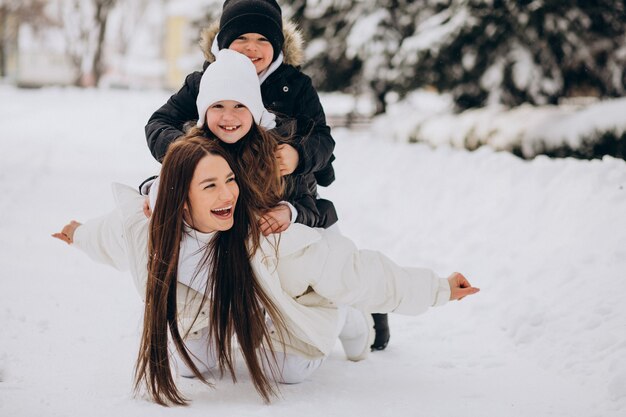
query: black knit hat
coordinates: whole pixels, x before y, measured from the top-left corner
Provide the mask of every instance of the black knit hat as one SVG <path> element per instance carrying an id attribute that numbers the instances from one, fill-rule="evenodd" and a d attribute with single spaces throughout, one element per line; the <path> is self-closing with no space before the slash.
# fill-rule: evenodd
<path id="1" fill-rule="evenodd" d="M 248 33 L 259 33 L 268 39 L 273 48 L 273 62 L 281 52 L 284 41 L 282 26 L 282 16 L 280 7 L 275 0 L 226 0 L 223 5 L 223 9 L 220 21 L 220 29 L 217 38 L 219 49 L 228 48 L 233 41 L 243 34 Z"/>

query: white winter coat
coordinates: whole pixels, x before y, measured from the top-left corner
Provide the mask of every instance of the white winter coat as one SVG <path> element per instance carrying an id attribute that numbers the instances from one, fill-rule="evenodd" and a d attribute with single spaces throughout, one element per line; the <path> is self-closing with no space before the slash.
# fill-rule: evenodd
<path id="1" fill-rule="evenodd" d="M 314 229 L 298 224 L 292 224 L 278 239 L 274 236 L 262 239 L 261 248 L 253 257 L 252 266 L 260 283 L 276 305 L 284 318 L 287 329 L 285 349 L 275 344 L 275 349 L 298 354 L 313 359 L 329 354 L 336 341 L 338 314 L 336 305 L 349 305 L 366 312 L 391 312 L 414 315 L 424 312 L 428 307 L 442 305 L 450 299 L 449 282 L 426 269 L 400 267 L 379 252 L 360 250 L 346 237 L 320 229 Z M 113 190 L 118 209 L 105 216 L 87 222 L 77 229 L 74 238 L 75 245 L 95 260 L 111 265 L 121 270 L 130 270 L 140 294 L 144 297 L 147 278 L 147 258 L 148 222 L 142 211 L 143 197 L 132 188 L 114 183 Z M 208 307 L 201 303 L 202 294 L 179 281 L 178 290 L 178 311 L 181 334 L 189 333 L 192 338 L 208 325 Z"/>

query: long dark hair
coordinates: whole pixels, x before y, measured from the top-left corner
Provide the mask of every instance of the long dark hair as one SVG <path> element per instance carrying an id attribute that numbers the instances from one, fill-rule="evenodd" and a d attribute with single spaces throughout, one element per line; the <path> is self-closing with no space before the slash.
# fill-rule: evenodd
<path id="1" fill-rule="evenodd" d="M 168 343 L 169 336 L 182 360 L 203 383 L 211 385 L 195 366 L 186 348 L 178 326 L 177 297 L 177 273 L 180 245 L 184 233 L 183 210 L 185 203 L 191 207 L 188 195 L 191 180 L 198 162 L 206 155 L 222 156 L 234 171 L 240 190 L 232 229 L 216 233 L 206 248 L 204 263 L 208 271 L 206 291 L 202 300 L 209 305 L 209 339 L 213 344 L 221 374 L 229 370 L 235 382 L 232 339 L 236 337 L 256 389 L 266 402 L 276 393 L 276 386 L 262 368 L 263 359 L 272 364 L 270 372 L 274 373 L 276 360 L 266 321 L 266 313 L 282 335 L 284 322 L 276 306 L 258 283 L 251 265 L 251 257 L 260 246 L 260 229 L 256 218 L 263 210 L 277 204 L 282 197 L 283 187 L 273 153 L 268 152 L 261 167 L 265 166 L 256 181 L 248 182 L 246 172 L 233 162 L 232 154 L 216 141 L 192 130 L 181 139 L 171 144 L 163 162 L 158 197 L 150 222 L 148 276 L 143 330 L 135 372 L 135 390 L 144 385 L 153 400 L 162 405 L 186 405 L 187 400 L 176 387 L 171 371 Z M 272 148 L 270 144 L 261 148 Z"/>

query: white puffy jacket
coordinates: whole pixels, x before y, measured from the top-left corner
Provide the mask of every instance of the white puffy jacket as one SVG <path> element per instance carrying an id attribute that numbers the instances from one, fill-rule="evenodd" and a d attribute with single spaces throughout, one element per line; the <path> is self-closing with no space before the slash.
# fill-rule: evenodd
<path id="1" fill-rule="evenodd" d="M 357 249 L 349 239 L 336 233 L 311 228 L 293 223 L 278 239 L 273 235 L 262 239 L 261 247 L 251 261 L 257 278 L 280 311 L 285 321 L 287 333 L 283 336 L 286 343 L 284 349 L 275 342 L 275 349 L 299 354 L 312 359 L 329 354 L 335 344 L 338 316 L 337 305 L 349 305 L 366 312 L 391 312 L 413 315 L 421 314 L 431 306 L 444 305 L 450 298 L 450 289 L 447 280 L 439 277 L 428 269 L 400 267 L 379 252 Z M 121 270 L 130 270 L 140 295 L 144 297 L 147 278 L 147 260 L 148 222 L 142 211 L 143 197 L 132 188 L 115 183 L 112 188 L 118 208 L 110 214 L 87 222 L 77 229 L 74 238 L 75 245 L 97 261 L 111 265 Z M 208 237 L 200 235 L 198 239 L 183 239 L 179 266 L 178 309 L 181 333 L 193 338 L 203 328 L 208 326 L 207 306 L 201 303 L 201 284 L 195 285 L 184 277 L 194 256 L 184 254 L 194 254 Z"/>

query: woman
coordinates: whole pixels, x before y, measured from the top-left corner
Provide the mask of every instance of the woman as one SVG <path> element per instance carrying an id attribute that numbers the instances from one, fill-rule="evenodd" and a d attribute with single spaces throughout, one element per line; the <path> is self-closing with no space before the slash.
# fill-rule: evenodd
<path id="1" fill-rule="evenodd" d="M 144 384 L 153 400 L 160 404 L 184 404 L 186 400 L 178 390 L 173 379 L 168 347 L 172 346 L 179 375 L 198 377 L 207 384 L 204 374 L 212 370 L 229 371 L 234 378 L 232 340 L 236 338 L 256 389 L 267 402 L 276 391 L 272 382 L 297 382 L 310 375 L 330 352 L 338 336 L 350 360 L 362 360 L 369 350 L 372 336 L 368 313 L 373 311 L 417 314 L 433 306 L 477 292 L 459 273 L 445 281 L 427 270 L 400 268 L 379 253 L 357 250 L 349 240 L 339 235 L 294 224 L 280 234 L 263 237 L 263 224 L 257 221 L 283 197 L 283 185 L 278 166 L 273 157 L 276 141 L 259 127 L 266 120 L 260 97 L 247 94 L 259 86 L 250 89 L 227 88 L 202 105 L 209 129 L 192 129 L 183 140 L 171 145 L 163 163 L 154 212 L 150 221 L 142 214 L 143 197 L 130 188 L 119 185 L 113 186 L 118 209 L 109 215 L 84 223 L 70 222 L 56 237 L 75 244 L 95 259 L 122 269 L 130 269 L 145 303 L 144 326 L 136 370 L 136 389 Z M 230 68 L 238 62 L 252 63 L 233 57 Z"/>
<path id="2" fill-rule="evenodd" d="M 246 201 L 249 197 L 246 185 L 236 182 L 236 167 L 228 163 L 230 155 L 214 141 L 193 135 L 172 145 L 163 163 L 159 195 L 150 224 L 141 211 L 143 198 L 131 188 L 115 186 L 117 212 L 77 227 L 65 227 L 66 237 L 95 259 L 124 269 L 129 266 L 138 287 L 145 295 L 144 329 L 136 371 L 136 385 L 145 384 L 151 397 L 159 404 L 185 404 L 185 399 L 177 388 L 171 373 L 168 344 L 173 343 L 181 361 L 197 377 L 207 383 L 185 343 L 204 337 L 208 340 L 205 357 L 213 357 L 220 371 L 230 371 L 234 379 L 232 339 L 236 337 L 256 388 L 266 401 L 274 394 L 273 380 L 281 381 L 280 367 L 290 355 L 307 359 L 314 368 L 333 348 L 341 322 L 341 310 L 336 306 L 351 306 L 366 312 L 373 310 L 417 315 L 433 305 L 442 305 L 449 299 L 460 299 L 477 291 L 458 273 L 445 280 L 425 269 L 401 268 L 378 252 L 358 251 L 349 240 L 340 235 L 295 224 L 281 234 L 262 237 L 256 217 L 259 213 Z"/>

